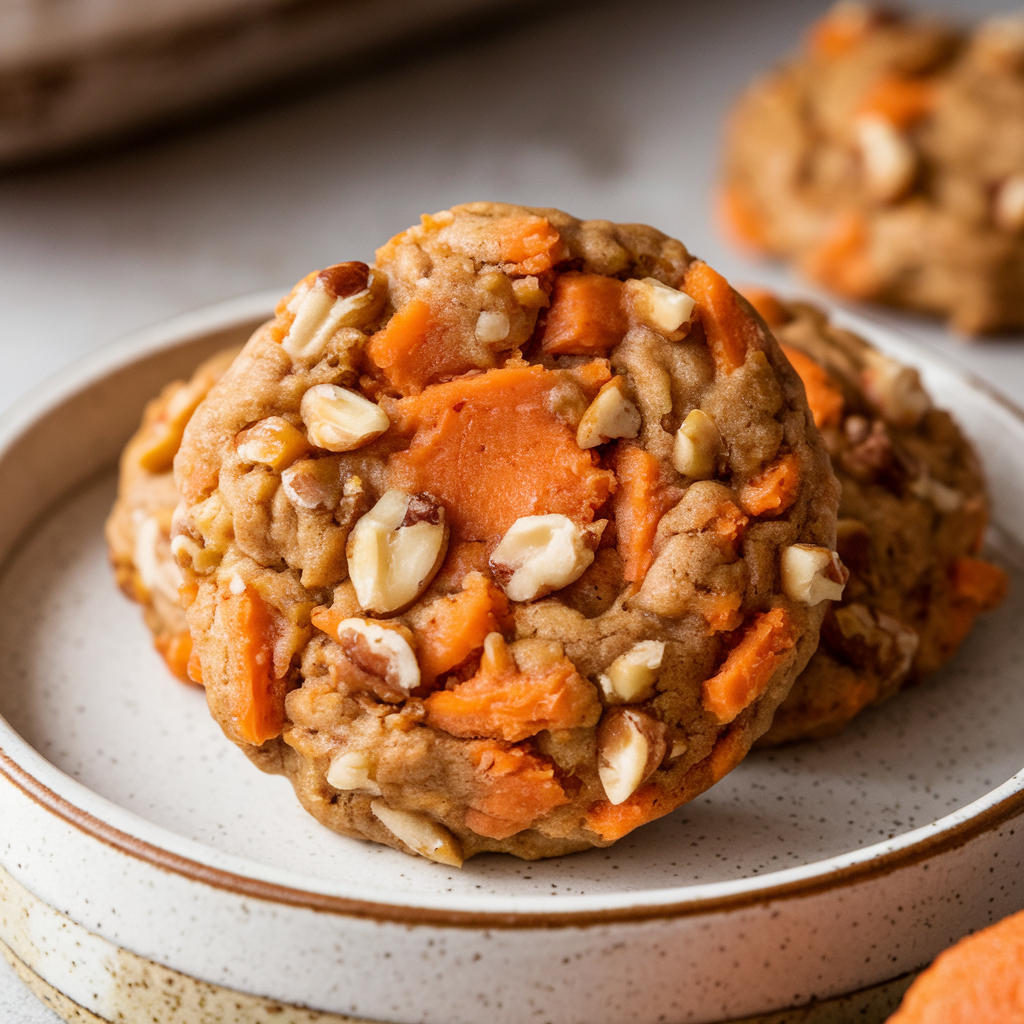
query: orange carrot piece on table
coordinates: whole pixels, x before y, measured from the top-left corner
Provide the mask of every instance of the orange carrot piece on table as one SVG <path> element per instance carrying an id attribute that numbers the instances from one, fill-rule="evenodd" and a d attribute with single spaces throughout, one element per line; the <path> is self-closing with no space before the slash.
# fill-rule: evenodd
<path id="1" fill-rule="evenodd" d="M 595 510 L 607 500 L 615 485 L 613 473 L 599 467 L 593 453 L 579 449 L 575 432 L 552 412 L 551 390 L 565 383 L 562 374 L 536 366 L 493 369 L 486 373 L 428 387 L 421 394 L 395 402 L 393 422 L 399 432 L 414 433 L 409 448 L 391 456 L 388 465 L 388 484 L 414 493 L 426 490 L 448 508 L 455 541 L 489 541 L 504 534 L 519 517 L 557 512 L 583 524 L 593 521 Z"/>
<path id="2" fill-rule="evenodd" d="M 541 670 L 531 673 L 519 672 L 500 634 L 491 634 L 487 641 L 479 670 L 473 677 L 449 690 L 436 691 L 425 700 L 428 724 L 459 737 L 490 737 L 516 743 L 544 730 L 570 729 L 595 723 L 601 711 L 593 685 L 580 676 L 572 662 L 563 656 Z"/>
<path id="3" fill-rule="evenodd" d="M 837 426 L 841 423 L 844 404 L 842 391 L 825 369 L 801 351 L 791 346 L 780 343 L 780 347 L 801 379 L 816 427 L 820 429 L 824 426 Z"/>
<path id="4" fill-rule="evenodd" d="M 270 612 L 260 596 L 248 588 L 240 594 L 232 594 L 220 606 L 228 636 L 228 669 L 231 689 L 230 714 L 240 737 L 248 743 L 260 744 L 281 734 L 284 722 L 285 680 L 275 678 L 273 671 L 273 625 Z"/>
<path id="5" fill-rule="evenodd" d="M 760 347 L 760 334 L 756 322 L 742 307 L 727 280 L 705 263 L 699 260 L 691 263 L 684 277 L 683 290 L 694 299 L 716 371 L 729 374 L 744 364 L 748 349 Z"/>
<path id="6" fill-rule="evenodd" d="M 511 625 L 508 603 L 505 594 L 480 573 L 473 572 L 464 577 L 462 592 L 436 599 L 428 608 L 429 616 L 415 631 L 418 642 L 418 655 L 423 683 L 430 684 L 441 674 L 459 665 L 474 651 L 482 647 L 488 634 L 507 630 Z"/>
<path id="7" fill-rule="evenodd" d="M 467 744 L 466 751 L 474 767 L 476 791 L 469 801 L 465 824 L 476 833 L 494 839 L 504 839 L 527 828 L 537 819 L 570 801 L 555 775 L 552 762 L 521 747 L 509 747 L 491 740 L 477 740 Z"/>
<path id="8" fill-rule="evenodd" d="M 622 282 L 602 275 L 572 272 L 561 275 L 557 278 L 541 341 L 541 349 L 545 354 L 605 355 L 621 341 L 627 329 L 627 320 L 621 308 Z"/>
<path id="9" fill-rule="evenodd" d="M 729 653 L 717 673 L 704 682 L 702 690 L 703 705 L 723 724 L 731 722 L 764 692 L 777 668 L 787 653 L 796 643 L 791 620 L 784 608 L 778 607 L 768 612 L 756 614 L 746 628 L 740 642 Z"/>
<path id="10" fill-rule="evenodd" d="M 747 513 L 754 516 L 780 514 L 790 507 L 799 493 L 800 479 L 799 460 L 795 454 L 789 453 L 781 457 L 748 481 L 741 489 L 739 495 L 740 504 Z"/>
<path id="11" fill-rule="evenodd" d="M 900 75 L 886 74 L 879 78 L 868 91 L 863 100 L 860 109 L 860 114 L 873 114 L 883 117 L 899 130 L 908 128 L 933 110 L 937 99 L 937 87 L 933 80 L 908 78 Z"/>
<path id="12" fill-rule="evenodd" d="M 616 458 L 616 478 L 618 486 L 613 503 L 617 532 L 618 550 L 623 563 L 625 580 L 635 584 L 642 582 L 653 560 L 653 545 L 659 521 L 673 501 L 660 481 L 658 460 L 648 452 L 632 445 L 619 448 Z"/>

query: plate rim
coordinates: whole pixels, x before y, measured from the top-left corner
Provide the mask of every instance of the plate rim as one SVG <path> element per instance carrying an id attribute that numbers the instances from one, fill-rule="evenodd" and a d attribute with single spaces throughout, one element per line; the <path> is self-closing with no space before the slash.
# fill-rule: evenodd
<path id="1" fill-rule="evenodd" d="M 0 716 L 0 775 L 39 806 L 85 834 L 144 863 L 218 889 L 261 900 L 345 916 L 412 925 L 499 929 L 574 928 L 721 913 L 797 898 L 805 898 L 873 879 L 959 848 L 1024 814 L 1024 768 L 980 797 L 931 822 L 887 840 L 783 870 L 745 878 L 620 893 L 559 897 L 564 909 L 553 910 L 541 897 L 481 895 L 452 899 L 451 894 L 390 894 L 381 888 L 368 900 L 273 879 L 274 874 L 296 880 L 301 876 L 220 851 L 154 823 L 87 788 L 50 763 Z M 269 314 L 282 290 L 259 291 L 167 318 L 95 350 L 39 384 L 0 415 L 0 454 L 37 420 L 89 386 L 143 359 Z M 897 326 L 806 293 L 841 322 L 877 341 L 880 335 L 915 365 L 933 365 L 1003 409 L 1024 432 L 1024 410 L 988 382 L 918 342 Z M 119 827 L 107 818 L 122 818 L 164 839 L 164 846 Z M 456 907 L 453 903 L 491 903 L 491 910 Z M 791 298 L 799 295 L 796 289 L 785 289 Z M 198 860 L 201 850 L 214 856 Z M 176 846 L 196 855 L 176 852 Z"/>

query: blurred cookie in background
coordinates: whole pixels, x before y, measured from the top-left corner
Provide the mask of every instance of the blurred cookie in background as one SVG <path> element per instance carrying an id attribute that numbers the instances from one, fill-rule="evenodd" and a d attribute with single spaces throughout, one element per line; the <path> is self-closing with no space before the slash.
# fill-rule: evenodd
<path id="1" fill-rule="evenodd" d="M 873 300 L 943 315 L 955 330 L 968 335 L 1024 328 L 1024 13 L 985 21 L 969 32 L 924 15 L 904 16 L 858 3 L 843 2 L 812 26 L 800 52 L 752 84 L 739 99 L 727 124 L 721 208 L 731 233 L 750 248 L 794 262 L 806 277 L 846 297 Z"/>

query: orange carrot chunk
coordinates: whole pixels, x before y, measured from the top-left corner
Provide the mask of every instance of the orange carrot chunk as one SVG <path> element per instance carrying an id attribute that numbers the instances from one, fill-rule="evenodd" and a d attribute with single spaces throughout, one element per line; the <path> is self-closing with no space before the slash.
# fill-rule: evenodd
<path id="1" fill-rule="evenodd" d="M 499 634 L 492 634 L 494 640 L 488 640 L 479 670 L 473 677 L 449 690 L 436 691 L 425 700 L 428 724 L 459 737 L 491 737 L 515 743 L 544 730 L 569 729 L 595 723 L 601 711 L 593 685 L 579 675 L 571 661 L 563 656 L 539 670 L 528 673 L 519 671 Z"/>
<path id="2" fill-rule="evenodd" d="M 844 404 L 842 391 L 825 369 L 797 348 L 780 343 L 780 347 L 801 379 L 816 427 L 820 429 L 824 426 L 837 426 L 841 423 Z"/>
<path id="3" fill-rule="evenodd" d="M 977 606 L 979 611 L 987 611 L 998 607 L 1005 598 L 1008 591 L 1009 579 L 1004 571 L 986 560 L 965 556 L 957 559 L 953 564 L 951 572 L 952 580 L 956 596 Z"/>
<path id="4" fill-rule="evenodd" d="M 859 211 L 848 211 L 838 216 L 825 236 L 807 255 L 803 261 L 803 270 L 810 279 L 851 298 L 869 298 L 877 290 L 877 279 L 872 267 L 869 248 L 870 238 L 867 222 Z"/>
<path id="5" fill-rule="evenodd" d="M 749 285 L 744 285 L 737 288 L 741 295 L 748 301 L 771 328 L 781 327 L 790 322 L 794 318 L 773 292 L 767 289 Z"/>
<path id="6" fill-rule="evenodd" d="M 790 507 L 799 493 L 800 477 L 799 460 L 795 454 L 789 453 L 781 457 L 752 478 L 741 489 L 739 495 L 740 504 L 747 513 L 754 516 L 780 514 Z"/>
<path id="7" fill-rule="evenodd" d="M 720 193 L 718 207 L 719 218 L 727 234 L 742 246 L 746 246 L 758 252 L 772 252 L 769 233 L 762 214 L 756 208 L 737 188 L 731 187 Z"/>
<path id="8" fill-rule="evenodd" d="M 491 740 L 477 740 L 466 744 L 466 750 L 474 769 L 474 795 L 470 798 L 465 824 L 476 833 L 494 839 L 504 839 L 527 828 L 537 819 L 570 801 L 555 775 L 552 762 L 521 747 L 509 747 Z"/>
<path id="9" fill-rule="evenodd" d="M 285 718 L 284 705 L 285 681 L 274 678 L 273 670 L 273 624 L 269 610 L 258 594 L 248 588 L 240 594 L 233 594 L 224 601 L 221 607 L 228 638 L 228 671 L 230 690 L 230 716 L 240 737 L 245 741 L 258 745 L 281 734 Z"/>
<path id="10" fill-rule="evenodd" d="M 557 279 L 541 342 L 541 349 L 545 354 L 605 355 L 622 340 L 627 328 L 627 322 L 621 307 L 622 281 L 601 275 L 571 272 L 560 275 Z"/>
<path id="11" fill-rule="evenodd" d="M 808 48 L 813 55 L 821 59 L 829 60 L 837 58 L 849 52 L 866 39 L 870 31 L 883 17 L 882 13 L 860 5 L 838 5 L 813 24 L 808 33 L 807 42 Z"/>
<path id="12" fill-rule="evenodd" d="M 480 573 L 471 571 L 464 579 L 462 592 L 437 599 L 429 607 L 429 618 L 416 629 L 418 644 L 418 657 L 424 684 L 432 683 L 438 676 L 462 663 L 474 651 L 482 647 L 485 639 L 489 633 L 502 631 L 510 627 L 508 602 L 504 594 Z"/>
<path id="13" fill-rule="evenodd" d="M 413 493 L 424 491 L 439 499 L 449 512 L 455 541 L 489 541 L 504 534 L 517 519 L 530 515 L 560 513 L 583 524 L 593 521 L 595 509 L 605 502 L 615 486 L 613 474 L 599 467 L 595 455 L 578 447 L 575 431 L 554 415 L 552 390 L 566 384 L 562 374 L 536 366 L 498 369 L 426 388 L 420 395 L 396 401 L 392 420 L 399 432 L 414 433 L 408 450 L 395 453 L 388 462 L 389 485 Z"/>
<path id="14" fill-rule="evenodd" d="M 513 264 L 511 271 L 518 274 L 539 274 L 551 269 L 559 255 L 561 239 L 559 234 L 550 224 L 546 218 L 534 216 L 511 218 L 496 222 L 495 228 L 500 232 L 499 245 L 503 261 Z"/>
<path id="15" fill-rule="evenodd" d="M 642 582 L 653 560 L 653 545 L 659 521 L 671 503 L 671 499 L 660 482 L 658 460 L 651 454 L 637 447 L 628 446 L 619 448 L 616 461 L 616 478 L 618 485 L 613 504 L 617 533 L 618 550 L 623 563 L 625 580 L 635 584 Z"/>
<path id="16" fill-rule="evenodd" d="M 374 334 L 367 342 L 366 353 L 370 361 L 383 371 L 390 384 L 402 393 L 418 392 L 444 354 L 437 351 L 439 332 L 429 304 L 423 299 L 414 298 L 399 309 L 382 329 Z"/>
<path id="17" fill-rule="evenodd" d="M 730 651 L 718 672 L 703 683 L 703 705 L 723 724 L 731 722 L 763 693 L 785 655 L 797 643 L 790 618 L 785 608 L 777 607 L 768 612 L 756 614 L 746 628 L 740 642 Z"/>
<path id="18" fill-rule="evenodd" d="M 886 74 L 879 78 L 868 91 L 863 100 L 860 109 L 860 114 L 874 114 L 885 118 L 898 129 L 907 129 L 933 110 L 937 97 L 937 89 L 934 81 L 927 79 L 911 79 L 900 75 Z"/>
<path id="19" fill-rule="evenodd" d="M 760 341 L 759 330 L 755 321 L 741 306 L 728 281 L 705 263 L 699 260 L 692 262 L 685 274 L 683 290 L 694 299 L 717 372 L 729 374 L 743 365 L 749 348 L 758 348 Z"/>
<path id="20" fill-rule="evenodd" d="M 615 805 L 606 800 L 598 801 L 589 807 L 585 816 L 586 827 L 610 842 L 617 840 L 634 829 L 671 811 L 679 804 L 656 785 L 651 784 L 638 789 L 622 803 Z"/>
<path id="21" fill-rule="evenodd" d="M 192 654 L 192 642 L 190 633 L 187 630 L 167 636 L 154 639 L 154 645 L 163 658 L 169 670 L 180 680 L 186 682 L 192 682 L 189 673 L 189 665 Z"/>

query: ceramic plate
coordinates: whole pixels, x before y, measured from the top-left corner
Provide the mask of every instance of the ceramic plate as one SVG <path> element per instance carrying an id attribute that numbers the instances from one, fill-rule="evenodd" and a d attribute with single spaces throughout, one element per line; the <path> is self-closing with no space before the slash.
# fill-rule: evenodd
<path id="1" fill-rule="evenodd" d="M 458 871 L 328 832 L 300 809 L 285 779 L 262 775 L 232 746 L 207 714 L 202 692 L 172 680 L 152 648 L 137 609 L 118 592 L 107 563 L 101 527 L 115 494 L 114 461 L 147 398 L 210 352 L 245 336 L 271 309 L 273 297 L 262 294 L 172 321 L 94 356 L 43 389 L 0 422 L 0 549 L 8 554 L 0 581 L 0 774 L 0 868 L 40 921 L 29 934 L 0 919 L 0 937 L 33 972 L 100 1020 L 114 1019 L 126 995 L 110 965 L 111 949 L 235 993 L 373 1021 L 628 1023 L 723 1021 L 827 998 L 885 982 L 921 966 L 954 938 L 1024 905 L 1016 864 L 1024 850 L 1020 828 L 1024 643 L 1017 625 L 1024 616 L 1024 422 L 1015 408 L 871 320 L 839 314 L 841 321 L 920 370 L 936 401 L 953 410 L 984 456 L 995 506 L 988 554 L 1012 575 L 1010 599 L 980 623 L 946 670 L 881 707 L 866 712 L 836 739 L 753 754 L 710 792 L 608 848 L 530 864 L 502 855 L 477 856 Z M 77 955 L 58 935 L 82 932 Z"/>

